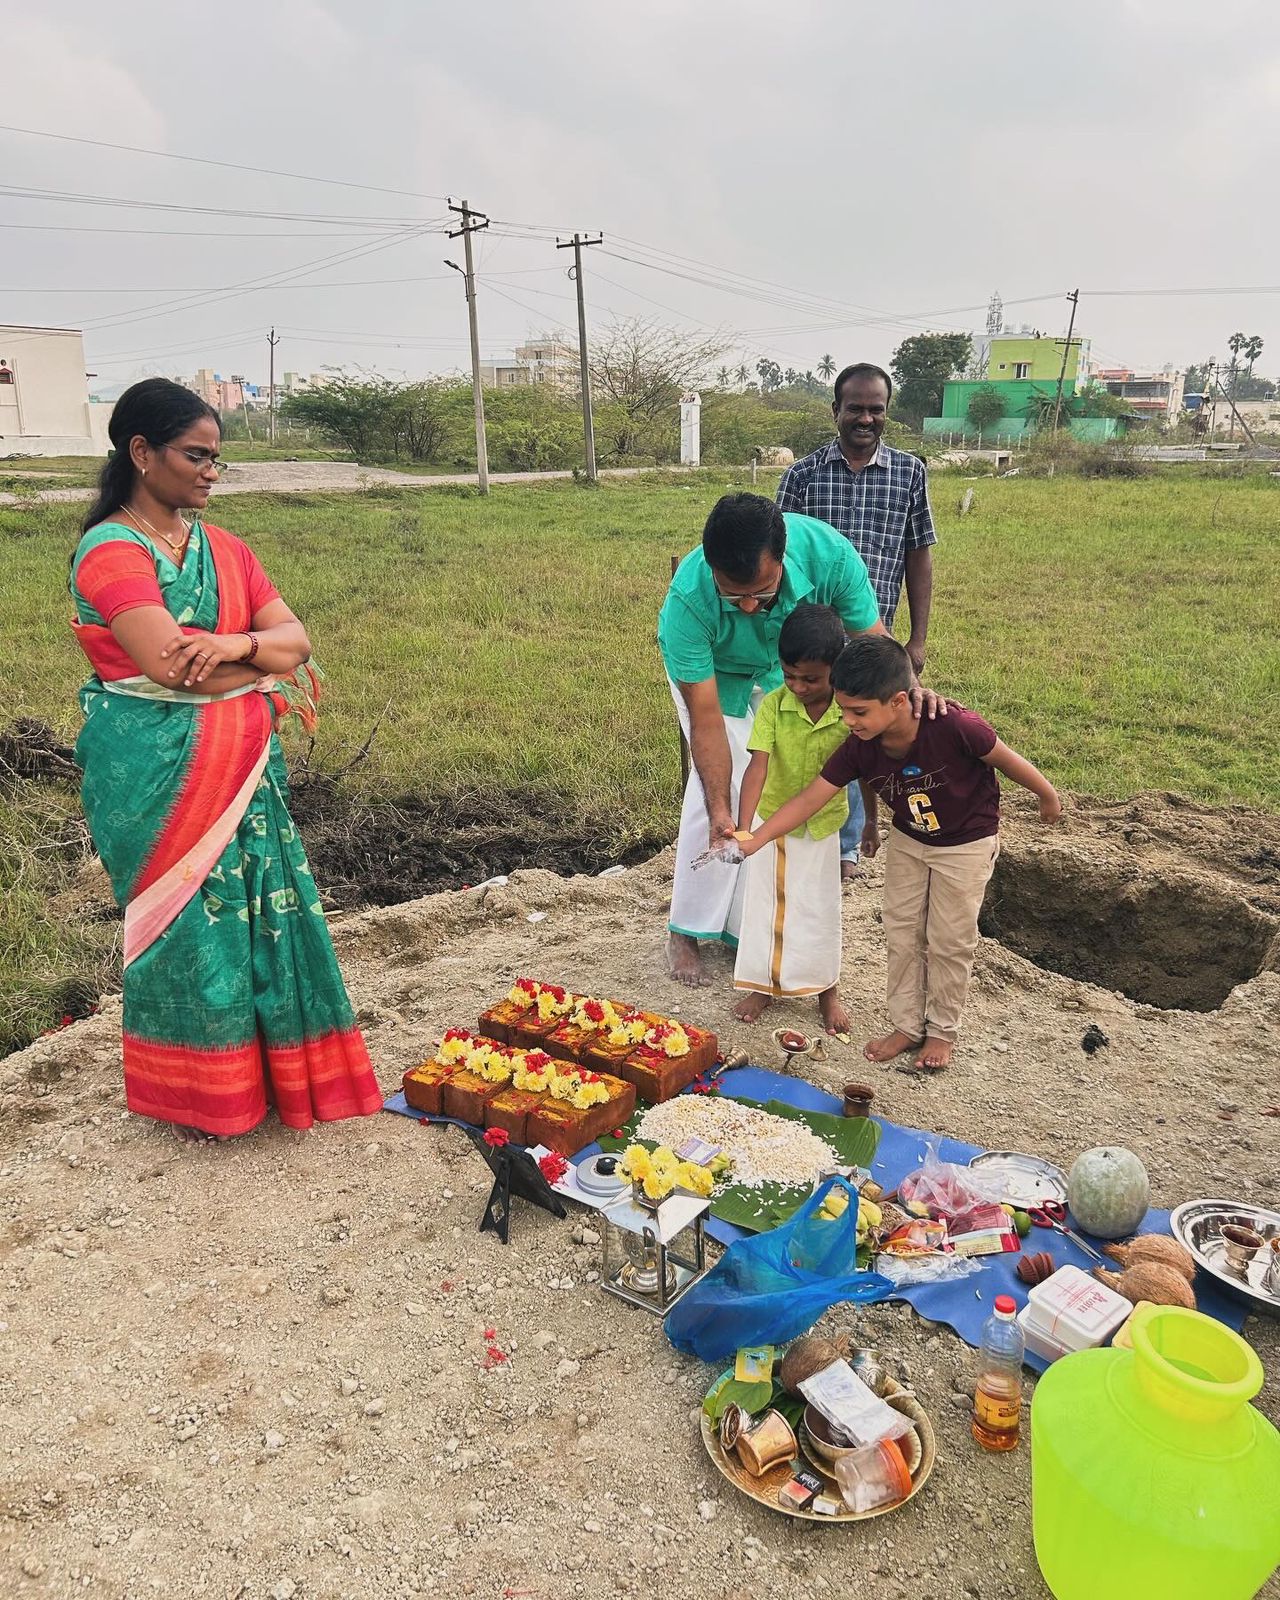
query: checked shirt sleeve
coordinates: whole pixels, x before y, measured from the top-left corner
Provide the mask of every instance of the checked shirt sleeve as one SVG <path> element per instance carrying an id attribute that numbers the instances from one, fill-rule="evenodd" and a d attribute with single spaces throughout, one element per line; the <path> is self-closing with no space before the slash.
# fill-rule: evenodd
<path id="1" fill-rule="evenodd" d="M 801 463 L 793 463 L 783 474 L 776 493 L 775 503 L 782 512 L 804 513 L 806 509 L 806 496 L 807 480 L 801 469 Z"/>
<path id="2" fill-rule="evenodd" d="M 926 468 L 917 462 L 910 489 L 909 505 L 905 533 L 905 548 L 916 549 L 934 545 L 938 542 L 928 495 Z"/>

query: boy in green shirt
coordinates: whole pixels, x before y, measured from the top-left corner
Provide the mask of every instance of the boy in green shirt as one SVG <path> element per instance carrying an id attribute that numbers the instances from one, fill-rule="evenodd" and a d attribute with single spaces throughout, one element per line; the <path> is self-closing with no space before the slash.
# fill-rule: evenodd
<path id="1" fill-rule="evenodd" d="M 740 938 L 734 976 L 735 987 L 747 991 L 734 1009 L 737 1018 L 753 1023 L 775 998 L 817 995 L 822 1024 L 829 1034 L 846 1034 L 851 1022 L 838 994 L 841 954 L 841 895 L 839 831 L 848 813 L 847 796 L 842 790 L 791 834 L 767 844 L 747 860 Z M 833 699 L 831 668 L 847 642 L 844 623 L 834 607 L 798 604 L 782 625 L 778 641 L 784 685 L 763 698 L 747 743 L 752 754 L 741 784 L 738 824 L 747 833 L 808 787 L 847 736 L 840 709 Z"/>

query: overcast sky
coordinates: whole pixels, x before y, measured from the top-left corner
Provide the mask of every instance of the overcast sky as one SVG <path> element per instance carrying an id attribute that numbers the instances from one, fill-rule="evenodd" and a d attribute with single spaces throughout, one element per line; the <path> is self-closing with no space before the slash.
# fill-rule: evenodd
<path id="1" fill-rule="evenodd" d="M 482 351 L 487 359 L 576 315 L 555 233 L 603 230 L 606 244 L 587 253 L 588 316 L 594 325 L 635 314 L 724 333 L 736 357 L 813 368 L 821 357 L 883 361 L 911 331 L 984 327 L 986 300 L 998 288 L 1010 322 L 1064 332 L 1069 288 L 1082 288 L 1078 328 L 1103 364 L 1145 367 L 1223 356 L 1234 329 L 1267 340 L 1259 372 L 1280 372 L 1280 223 L 1273 197 L 1280 102 L 1280 32 L 1274 0 L 1078 0 L 1074 6 L 901 0 L 878 7 L 825 0 L 649 0 L 631 9 L 560 0 L 328 0 L 229 0 L 205 9 L 129 0 L 22 5 L 0 0 L 1 121 L 18 127 L 406 192 L 378 193 L 0 132 L 0 322 L 84 327 L 89 364 L 103 382 L 206 366 L 265 379 L 268 326 L 280 329 L 279 370 L 362 364 L 413 375 L 464 368 L 468 362 L 462 282 L 442 261 L 462 261 L 462 243 L 413 229 L 442 227 L 446 196 L 463 196 L 495 220 L 477 239 Z M 94 197 L 76 202 L 14 195 L 32 189 Z M 1162 294 L 1154 290 L 1268 288 L 1273 292 Z M 237 288 L 267 276 L 283 281 L 248 293 Z"/>

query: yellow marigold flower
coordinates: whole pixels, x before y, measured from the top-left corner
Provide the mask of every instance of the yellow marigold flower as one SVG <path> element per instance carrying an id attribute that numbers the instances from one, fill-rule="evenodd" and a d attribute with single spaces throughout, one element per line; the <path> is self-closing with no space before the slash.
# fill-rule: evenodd
<path id="1" fill-rule="evenodd" d="M 438 1051 L 437 1059 L 446 1064 L 454 1063 L 464 1058 L 474 1047 L 474 1040 L 469 1036 L 465 1036 L 444 1039 Z"/>
<path id="2" fill-rule="evenodd" d="M 661 1171 L 674 1174 L 678 1169 L 680 1165 L 679 1159 L 669 1147 L 659 1146 L 652 1153 L 651 1159 L 654 1167 Z"/>
<path id="3" fill-rule="evenodd" d="M 714 1181 L 708 1169 L 693 1163 L 685 1162 L 680 1164 L 678 1171 L 678 1180 L 681 1186 L 699 1197 L 708 1197 L 712 1192 Z"/>
<path id="4" fill-rule="evenodd" d="M 621 1169 L 626 1177 L 634 1181 L 642 1181 L 652 1170 L 652 1164 L 649 1152 L 639 1145 L 634 1145 L 627 1148 L 622 1158 Z"/>
<path id="5" fill-rule="evenodd" d="M 655 1169 L 650 1171 L 643 1181 L 642 1185 L 645 1195 L 652 1200 L 660 1200 L 670 1193 L 674 1185 L 671 1176 Z"/>

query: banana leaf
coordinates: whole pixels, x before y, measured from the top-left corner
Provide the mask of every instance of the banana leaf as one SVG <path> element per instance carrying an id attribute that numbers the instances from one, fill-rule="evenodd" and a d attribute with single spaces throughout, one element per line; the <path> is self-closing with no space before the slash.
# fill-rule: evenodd
<path id="1" fill-rule="evenodd" d="M 765 1232 L 787 1221 L 812 1193 L 808 1186 L 765 1183 L 758 1188 L 731 1184 L 715 1192 L 711 1207 L 712 1214 L 723 1221 L 753 1232 Z M 837 1151 L 842 1164 L 869 1168 L 877 1150 L 881 1131 L 880 1125 L 871 1118 L 848 1118 L 835 1114 L 803 1110 L 776 1099 L 764 1103 L 735 1095 L 737 1102 L 803 1124 Z M 635 1139 L 635 1130 L 648 1107 L 640 1107 L 623 1128 L 621 1138 L 602 1137 L 599 1144 L 606 1153 L 616 1153 L 635 1141 L 654 1149 L 653 1141 Z"/>

